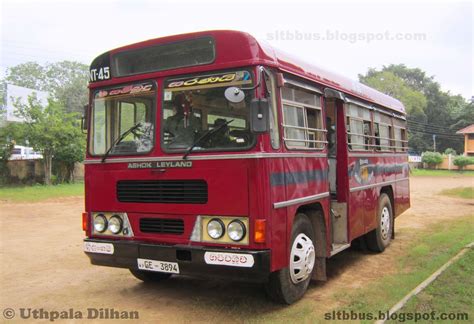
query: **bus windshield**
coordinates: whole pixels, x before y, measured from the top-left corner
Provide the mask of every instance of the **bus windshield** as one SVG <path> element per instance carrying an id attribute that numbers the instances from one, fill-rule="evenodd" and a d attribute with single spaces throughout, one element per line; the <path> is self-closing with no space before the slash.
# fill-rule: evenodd
<path id="1" fill-rule="evenodd" d="M 146 82 L 107 89 L 98 90 L 94 93 L 94 97 L 92 111 L 92 133 L 90 137 L 90 151 L 92 155 L 104 155 L 107 151 L 109 155 L 119 155 L 138 154 L 150 152 L 153 146 L 154 140 L 154 117 L 156 90 L 155 84 L 150 82 Z"/>
<path id="2" fill-rule="evenodd" d="M 247 70 L 207 75 L 203 75 L 178 79 L 171 79 L 166 81 L 163 95 L 162 132 L 162 146 L 165 151 L 182 151 L 188 148 L 207 131 L 219 127 L 218 131 L 207 138 L 194 147 L 193 151 L 214 150 L 235 150 L 248 148 L 254 144 L 254 135 L 250 132 L 249 118 L 250 114 L 249 107 L 253 95 L 251 91 L 245 91 L 245 97 L 241 102 L 235 103 L 228 101 L 223 94 L 228 87 L 248 87 L 252 85 L 251 75 Z"/>

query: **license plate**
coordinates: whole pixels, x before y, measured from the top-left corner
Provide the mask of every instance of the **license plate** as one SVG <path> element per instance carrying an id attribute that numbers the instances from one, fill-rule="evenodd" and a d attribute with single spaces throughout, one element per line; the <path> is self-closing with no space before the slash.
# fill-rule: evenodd
<path id="1" fill-rule="evenodd" d="M 106 254 L 113 254 L 114 252 L 114 248 L 113 244 L 107 243 L 88 242 L 84 242 L 84 243 L 83 247 L 85 252 L 93 253 Z"/>
<path id="2" fill-rule="evenodd" d="M 232 266 L 239 267 L 253 267 L 254 263 L 254 259 L 253 255 L 249 254 L 235 253 L 213 252 L 205 252 L 204 259 L 207 264 L 218 265 Z"/>
<path id="3" fill-rule="evenodd" d="M 138 268 L 141 270 L 154 271 L 159 272 L 174 273 L 179 274 L 179 267 L 178 263 L 172 262 L 157 261 L 157 260 L 142 259 L 138 258 L 140 259 L 137 259 Z"/>

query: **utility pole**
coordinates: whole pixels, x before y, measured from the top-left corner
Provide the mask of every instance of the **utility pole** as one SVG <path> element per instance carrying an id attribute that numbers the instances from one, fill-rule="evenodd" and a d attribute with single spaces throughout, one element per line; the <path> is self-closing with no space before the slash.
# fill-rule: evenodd
<path id="1" fill-rule="evenodd" d="M 436 152 L 436 136 L 437 135 L 433 134 L 433 151 Z"/>

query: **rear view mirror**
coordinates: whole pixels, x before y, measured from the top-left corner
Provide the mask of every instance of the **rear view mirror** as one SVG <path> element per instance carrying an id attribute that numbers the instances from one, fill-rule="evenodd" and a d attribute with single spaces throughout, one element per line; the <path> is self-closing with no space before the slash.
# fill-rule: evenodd
<path id="1" fill-rule="evenodd" d="M 251 126 L 251 131 L 255 133 L 263 133 L 269 131 L 269 104 L 267 99 L 253 99 L 250 106 Z"/>
<path id="2" fill-rule="evenodd" d="M 88 111 L 89 105 L 85 105 L 83 108 L 83 115 L 81 119 L 81 128 L 83 132 L 87 131 L 88 127 Z"/>
<path id="3" fill-rule="evenodd" d="M 245 98 L 245 96 L 244 92 L 240 89 L 236 87 L 230 87 L 226 89 L 224 93 L 226 99 L 230 102 L 234 103 L 238 103 L 242 102 Z"/>

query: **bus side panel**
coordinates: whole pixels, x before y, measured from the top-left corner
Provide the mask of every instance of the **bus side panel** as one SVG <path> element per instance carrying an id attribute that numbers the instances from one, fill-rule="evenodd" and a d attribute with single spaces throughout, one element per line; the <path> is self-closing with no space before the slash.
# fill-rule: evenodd
<path id="1" fill-rule="evenodd" d="M 365 232 L 364 222 L 365 216 L 365 212 L 364 203 L 366 195 L 365 191 L 361 190 L 359 191 L 352 192 L 349 194 L 348 209 L 348 232 L 349 240 L 352 240 L 364 234 Z"/>
<path id="2" fill-rule="evenodd" d="M 267 217 L 267 232 L 266 239 L 269 240 L 268 245 L 271 249 L 271 272 L 276 271 L 287 266 L 288 253 L 287 244 L 287 221 L 286 208 L 274 209 L 274 203 L 284 201 L 286 200 L 286 191 L 284 186 L 281 182 L 281 175 L 284 171 L 284 164 L 282 158 L 273 158 L 271 159 L 266 159 L 267 174 L 269 174 L 270 197 L 269 201 L 270 211 Z"/>
<path id="3" fill-rule="evenodd" d="M 377 219 L 376 215 L 378 207 L 378 199 L 380 195 L 380 188 L 373 188 L 365 190 L 366 201 L 365 199 L 364 232 L 365 233 L 369 232 L 375 228 L 377 224 Z"/>
<path id="4" fill-rule="evenodd" d="M 394 196 L 395 194 L 394 200 L 395 204 L 394 209 L 394 216 L 397 217 L 405 211 L 410 207 L 410 197 L 409 178 L 408 180 L 409 174 L 409 167 L 407 159 L 407 156 L 402 156 L 397 159 L 397 163 L 401 166 L 402 172 L 397 175 L 397 181 L 395 185 Z"/>
<path id="5" fill-rule="evenodd" d="M 395 217 L 397 217 L 405 211 L 410 208 L 409 186 L 409 180 L 407 179 L 408 180 L 401 181 L 397 183 L 395 191 L 396 192 L 395 203 L 395 207 L 394 209 L 395 213 Z"/>
<path id="6" fill-rule="evenodd" d="M 370 231 L 376 228 L 377 224 L 377 219 L 378 203 L 382 188 L 386 186 L 392 187 L 394 207 L 395 218 L 409 207 L 409 184 L 407 179 L 408 171 L 406 162 L 406 157 L 400 156 L 385 156 L 381 155 L 380 157 L 371 157 L 362 162 L 356 158 L 352 158 L 353 166 L 351 176 L 351 188 L 363 185 L 379 183 L 383 185 L 350 193 L 350 203 L 349 209 L 350 215 L 349 219 L 350 227 L 350 238 L 353 239 Z M 363 224 L 364 230 L 360 230 L 360 217 L 363 217 Z M 366 171 L 362 164 L 366 165 Z M 387 183 L 385 186 L 381 183 Z"/>
<path id="7" fill-rule="evenodd" d="M 286 200 L 291 200 L 315 195 L 329 192 L 328 173 L 328 164 L 326 158 L 285 158 L 286 192 Z M 292 205 L 287 208 L 287 241 L 291 243 L 291 235 L 293 223 L 299 207 L 309 204 L 320 203 L 323 207 L 323 211 L 326 218 L 326 232 L 328 227 L 327 215 L 329 215 L 328 210 L 328 198 L 323 198 L 318 200 Z M 327 238 L 331 237 L 327 233 Z"/>
<path id="8" fill-rule="evenodd" d="M 377 219 L 378 203 L 380 196 L 381 189 L 385 186 L 390 186 L 393 192 L 395 205 L 398 207 L 399 201 L 396 188 L 397 183 L 396 180 L 402 177 L 402 166 L 398 161 L 401 159 L 392 155 L 385 155 L 382 153 L 377 157 L 372 156 L 362 157 L 357 155 L 350 158 L 349 172 L 350 180 L 349 179 L 350 186 L 353 190 L 349 195 L 349 227 L 350 239 L 352 240 L 376 228 L 377 224 Z M 375 187 L 358 190 L 354 190 L 360 187 L 369 186 L 374 184 Z"/>
<path id="9" fill-rule="evenodd" d="M 396 165 L 396 158 L 392 156 L 384 156 L 382 152 L 379 157 L 371 157 L 369 165 L 368 177 L 373 179 L 369 183 L 374 184 L 381 183 L 395 180 L 397 178 L 396 174 L 393 170 Z M 364 225 L 366 234 L 376 228 L 377 224 L 377 220 L 378 204 L 382 187 L 375 187 L 367 190 L 366 191 L 367 198 L 365 206 L 366 207 Z M 394 186 L 392 185 L 393 192 L 395 192 Z"/>

